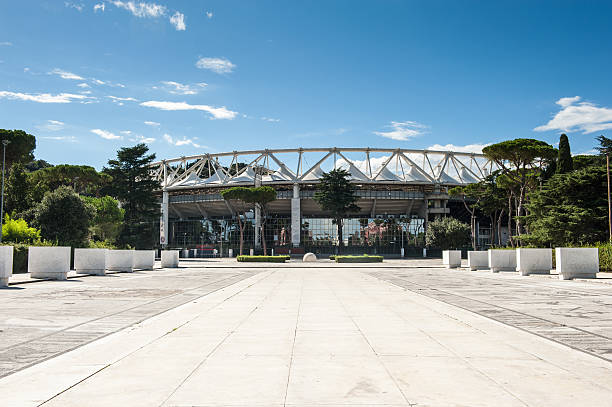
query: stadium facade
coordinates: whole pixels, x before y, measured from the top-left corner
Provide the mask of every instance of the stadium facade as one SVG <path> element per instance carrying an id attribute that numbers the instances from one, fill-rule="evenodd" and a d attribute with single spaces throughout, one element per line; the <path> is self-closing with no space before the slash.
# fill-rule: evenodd
<path id="1" fill-rule="evenodd" d="M 347 251 L 398 255 L 403 251 L 407 254 L 421 252 L 428 221 L 441 216 L 465 217 L 464 204 L 449 197 L 448 190 L 454 186 L 478 182 L 497 168 L 483 155 L 463 152 L 372 148 L 297 148 L 293 149 L 273 149 L 206 154 L 163 160 L 152 165 L 155 176 L 159 181 L 162 206 L 159 241 L 161 246 L 195 249 L 202 253 L 214 250 L 227 255 L 230 248 L 237 254 L 239 236 L 235 203 L 225 201 L 219 191 L 235 186 L 272 186 L 277 192 L 277 199 L 270 204 L 264 230 L 267 246 L 280 253 L 312 251 L 318 253 L 333 253 L 337 244 L 336 227 L 313 198 L 322 174 L 334 168 L 345 168 L 350 174 L 350 180 L 356 187 L 359 210 L 344 221 L 343 236 Z M 248 208 L 245 235 L 245 248 L 258 250 L 261 246 L 260 225 L 262 220 L 259 208 Z M 487 229 L 483 228 L 478 239 L 485 245 L 488 238 Z"/>

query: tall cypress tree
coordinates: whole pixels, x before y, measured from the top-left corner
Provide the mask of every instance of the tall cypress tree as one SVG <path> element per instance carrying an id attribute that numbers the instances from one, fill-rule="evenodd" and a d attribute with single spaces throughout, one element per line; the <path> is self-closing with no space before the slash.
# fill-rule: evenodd
<path id="1" fill-rule="evenodd" d="M 565 133 L 560 136 L 556 172 L 560 174 L 567 173 L 573 171 L 573 161 L 572 157 L 569 143 L 568 138 Z"/>
<path id="2" fill-rule="evenodd" d="M 117 159 L 108 161 L 108 167 L 103 169 L 104 173 L 110 175 L 113 179 L 106 192 L 120 201 L 121 207 L 125 210 L 124 221 L 124 226 L 118 238 L 118 243 L 122 246 L 129 245 L 138 249 L 152 248 L 153 244 L 153 226 L 160 213 L 160 205 L 154 193 L 155 189 L 159 187 L 159 183 L 152 178 L 149 166 L 155 158 L 155 154 L 147 155 L 148 147 L 142 143 L 130 148 L 121 148 L 117 153 Z"/>

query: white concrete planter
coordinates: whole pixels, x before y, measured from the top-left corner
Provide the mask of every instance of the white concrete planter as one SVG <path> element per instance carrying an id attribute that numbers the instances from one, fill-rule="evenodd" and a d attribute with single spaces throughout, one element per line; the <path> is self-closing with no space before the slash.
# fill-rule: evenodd
<path id="1" fill-rule="evenodd" d="M 134 250 L 134 268 L 144 270 L 153 270 L 155 259 L 155 250 Z"/>
<path id="2" fill-rule="evenodd" d="M 456 268 L 461 266 L 461 251 L 459 250 L 444 250 L 443 253 L 443 264 L 448 268 Z"/>
<path id="3" fill-rule="evenodd" d="M 310 252 L 303 255 L 303 262 L 316 262 L 317 260 L 317 258 L 315 254 Z"/>
<path id="4" fill-rule="evenodd" d="M 106 269 L 110 271 L 133 272 L 134 266 L 134 250 L 108 250 L 106 260 Z"/>
<path id="5" fill-rule="evenodd" d="M 488 269 L 488 251 L 468 251 L 468 266 L 470 270 Z"/>
<path id="6" fill-rule="evenodd" d="M 599 272 L 599 260 L 597 248 L 556 248 L 555 255 L 556 259 L 556 268 L 559 275 L 559 279 L 566 280 L 576 278 L 596 278 L 596 273 Z"/>
<path id="7" fill-rule="evenodd" d="M 107 249 L 97 248 L 76 248 L 74 252 L 74 268 L 77 273 L 80 274 L 105 275 L 106 263 L 106 257 Z"/>
<path id="8" fill-rule="evenodd" d="M 495 273 L 501 271 L 516 271 L 516 254 L 515 250 L 488 249 L 488 265 L 490 270 Z"/>
<path id="9" fill-rule="evenodd" d="M 177 250 L 162 250 L 161 253 L 161 267 L 164 268 L 177 268 L 179 264 L 179 251 Z"/>
<path id="10" fill-rule="evenodd" d="M 70 265 L 71 247 L 44 247 L 30 246 L 28 249 L 28 271 L 31 277 L 35 278 L 61 280 L 66 280 Z"/>
<path id="11" fill-rule="evenodd" d="M 13 246 L 0 246 L 0 287 L 4 287 L 8 286 L 9 279 L 12 275 L 13 263 Z"/>
<path id="12" fill-rule="evenodd" d="M 549 274 L 552 267 L 552 249 L 548 248 L 516 248 L 516 269 L 521 275 L 526 276 L 532 274 Z"/>

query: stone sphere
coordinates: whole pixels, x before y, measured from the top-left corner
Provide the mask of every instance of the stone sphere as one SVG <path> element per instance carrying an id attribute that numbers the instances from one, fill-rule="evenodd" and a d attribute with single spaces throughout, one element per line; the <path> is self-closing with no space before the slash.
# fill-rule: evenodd
<path id="1" fill-rule="evenodd" d="M 303 262 L 316 262 L 317 260 L 316 254 L 308 252 L 310 253 L 306 253 L 303 257 Z"/>

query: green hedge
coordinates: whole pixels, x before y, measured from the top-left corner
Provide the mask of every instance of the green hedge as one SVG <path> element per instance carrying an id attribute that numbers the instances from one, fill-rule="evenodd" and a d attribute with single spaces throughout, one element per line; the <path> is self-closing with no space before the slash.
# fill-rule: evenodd
<path id="1" fill-rule="evenodd" d="M 277 256 L 252 256 L 245 255 L 241 256 L 237 256 L 236 258 L 238 262 L 265 262 L 284 263 L 285 261 L 290 259 L 290 256 L 283 255 Z"/>
<path id="2" fill-rule="evenodd" d="M 358 256 L 344 255 L 335 256 L 335 261 L 338 263 L 368 263 L 383 262 L 383 256 L 372 256 L 366 255 Z"/>

